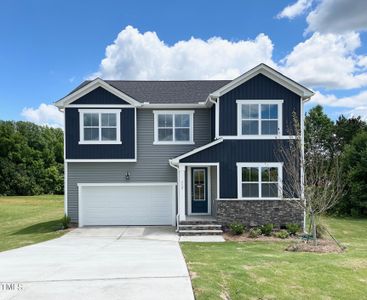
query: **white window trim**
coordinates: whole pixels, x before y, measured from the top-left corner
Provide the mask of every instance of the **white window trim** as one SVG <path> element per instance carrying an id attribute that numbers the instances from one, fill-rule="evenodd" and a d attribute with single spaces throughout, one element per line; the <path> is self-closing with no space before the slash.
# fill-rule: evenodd
<path id="1" fill-rule="evenodd" d="M 154 140 L 153 144 L 156 145 L 168 145 L 177 144 L 181 145 L 194 144 L 193 130 L 194 126 L 194 121 L 193 114 L 194 116 L 194 111 L 174 110 L 176 111 L 160 110 L 155 110 L 153 111 L 154 117 Z M 174 140 L 175 136 L 174 117 L 173 120 L 173 141 L 159 141 L 158 138 L 158 115 L 160 114 L 170 114 L 174 115 L 181 114 L 188 114 L 190 118 L 189 137 L 190 137 L 189 141 L 176 141 Z"/>
<path id="2" fill-rule="evenodd" d="M 80 129 L 79 140 L 79 144 L 122 144 L 121 139 L 121 123 L 120 119 L 121 109 L 79 109 L 79 125 Z M 87 113 L 98 113 L 99 115 L 99 138 L 100 140 L 96 141 L 92 141 L 84 140 L 84 114 Z M 116 141 L 109 141 L 101 140 L 101 115 L 103 113 L 115 113 L 116 115 Z"/>
<path id="3" fill-rule="evenodd" d="M 242 139 L 276 139 L 281 137 L 282 136 L 283 128 L 283 119 L 282 108 L 284 100 L 252 100 L 248 99 L 250 100 L 238 100 L 236 101 L 237 105 L 237 137 L 241 138 Z M 261 134 L 261 119 L 260 114 L 258 119 L 259 121 L 259 133 L 256 135 L 243 135 L 242 132 L 242 111 L 241 106 L 244 104 L 277 104 L 278 106 L 278 134 L 276 135 L 265 135 Z"/>
<path id="4" fill-rule="evenodd" d="M 249 163 L 239 162 L 241 163 L 237 163 L 237 198 L 241 200 L 280 200 L 282 197 L 283 183 L 283 163 L 281 162 L 273 163 Z M 278 168 L 278 197 L 266 198 L 268 197 L 242 197 L 242 168 L 245 167 L 252 167 L 256 168 L 267 167 L 274 167 Z M 261 174 L 259 171 L 259 180 L 258 182 L 260 186 L 261 184 Z M 259 195 L 261 190 L 259 186 Z"/>

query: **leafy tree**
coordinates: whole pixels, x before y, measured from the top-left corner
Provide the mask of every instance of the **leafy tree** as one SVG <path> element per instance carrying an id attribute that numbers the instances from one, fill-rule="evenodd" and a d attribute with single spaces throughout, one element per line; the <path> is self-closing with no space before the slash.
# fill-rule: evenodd
<path id="1" fill-rule="evenodd" d="M 0 121 L 0 195 L 32 195 L 44 193 L 63 193 L 63 130 L 52 128 L 45 126 L 39 126 L 29 122 L 22 122 Z"/>
<path id="2" fill-rule="evenodd" d="M 317 105 L 308 112 L 305 118 L 305 133 L 304 131 L 305 149 L 306 151 L 312 149 L 323 155 L 325 159 L 333 157 L 334 151 L 334 147 L 333 143 L 334 137 L 333 133 L 334 131 L 334 125 L 332 121 L 324 112 L 322 106 Z"/>
<path id="3" fill-rule="evenodd" d="M 341 115 L 336 122 L 334 130 L 336 136 L 335 147 L 338 152 L 342 152 L 345 146 L 349 144 L 356 135 L 362 132 L 367 130 L 366 123 L 359 116 L 357 117 L 347 118 L 343 115 Z"/>
<path id="4" fill-rule="evenodd" d="M 350 144 L 346 146 L 342 157 L 343 170 L 347 188 L 346 194 L 343 198 L 343 200 L 337 208 L 339 212 L 343 213 L 345 212 L 352 215 L 362 215 L 367 216 L 367 132 L 361 132 L 353 138 Z"/>

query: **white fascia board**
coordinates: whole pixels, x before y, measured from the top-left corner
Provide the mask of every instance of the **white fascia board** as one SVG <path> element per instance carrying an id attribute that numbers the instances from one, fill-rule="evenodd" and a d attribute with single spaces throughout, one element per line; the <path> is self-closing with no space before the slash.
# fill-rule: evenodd
<path id="1" fill-rule="evenodd" d="M 259 65 L 238 77 L 226 85 L 217 90 L 210 94 L 210 97 L 217 98 L 223 95 L 247 81 L 254 77 L 260 73 L 266 76 L 285 87 L 300 96 L 304 99 L 308 99 L 314 95 L 312 91 L 306 88 L 292 80 L 283 75 L 277 71 L 264 64 L 259 64 Z"/>
<path id="2" fill-rule="evenodd" d="M 211 147 L 224 141 L 222 140 L 224 139 L 220 138 L 212 142 L 197 148 L 190 151 L 184 154 L 173 159 L 171 159 L 169 160 L 170 164 L 172 164 L 177 165 L 181 159 L 185 158 L 199 152 Z"/>
<path id="3" fill-rule="evenodd" d="M 96 79 L 69 95 L 54 103 L 54 105 L 60 108 L 63 108 L 68 105 L 74 101 L 87 94 L 95 89 L 99 87 L 101 87 L 118 97 L 127 102 L 133 106 L 141 106 L 142 104 L 136 100 L 124 93 L 110 85 L 101 79 L 100 78 L 96 78 Z"/>

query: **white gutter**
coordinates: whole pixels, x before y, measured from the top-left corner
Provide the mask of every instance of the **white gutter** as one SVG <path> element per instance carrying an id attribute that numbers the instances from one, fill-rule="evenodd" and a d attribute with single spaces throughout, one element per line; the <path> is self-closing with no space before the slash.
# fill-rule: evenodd
<path id="1" fill-rule="evenodd" d="M 175 166 L 175 163 L 173 159 L 169 159 L 169 165 L 177 170 L 179 170 L 178 164 L 180 163 L 176 162 L 177 163 Z"/>

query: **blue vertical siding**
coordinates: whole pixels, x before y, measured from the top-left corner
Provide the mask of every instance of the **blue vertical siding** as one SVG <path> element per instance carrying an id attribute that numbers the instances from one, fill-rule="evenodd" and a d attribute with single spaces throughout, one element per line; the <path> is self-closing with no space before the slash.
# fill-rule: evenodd
<path id="1" fill-rule="evenodd" d="M 129 103 L 125 101 L 104 89 L 105 88 L 99 87 L 92 91 L 76 100 L 71 104 L 98 104 L 103 105 L 101 104 L 116 105 L 128 105 Z"/>
<path id="2" fill-rule="evenodd" d="M 280 146 L 285 147 L 289 144 L 289 140 L 224 140 L 223 142 L 185 158 L 180 161 L 183 163 L 196 163 L 219 162 L 220 166 L 220 198 L 237 198 L 237 162 L 281 162 L 281 155 L 278 153 Z M 287 182 L 287 174 L 283 174 L 283 180 Z"/>
<path id="3" fill-rule="evenodd" d="M 220 97 L 220 107 L 219 105 L 220 113 L 220 129 L 219 134 L 223 136 L 228 135 L 237 135 L 237 107 L 236 100 L 255 99 L 275 100 L 280 99 L 284 100 L 283 107 L 283 135 L 292 134 L 293 130 L 293 112 L 295 112 L 298 117 L 300 116 L 300 97 L 296 94 L 279 84 L 262 74 L 258 75 Z"/>
<path id="4" fill-rule="evenodd" d="M 215 105 L 213 105 L 210 110 L 210 127 L 211 133 L 210 131 L 211 140 L 212 142 L 215 138 Z"/>
<path id="5" fill-rule="evenodd" d="M 134 108 L 122 108 L 120 118 L 121 124 L 120 128 L 121 132 L 121 138 L 122 144 L 79 144 L 79 136 L 80 132 L 79 129 L 80 125 L 78 108 L 67 108 L 65 109 L 66 151 L 66 159 L 135 159 L 135 117 Z"/>

